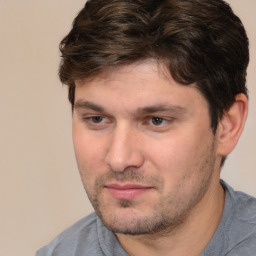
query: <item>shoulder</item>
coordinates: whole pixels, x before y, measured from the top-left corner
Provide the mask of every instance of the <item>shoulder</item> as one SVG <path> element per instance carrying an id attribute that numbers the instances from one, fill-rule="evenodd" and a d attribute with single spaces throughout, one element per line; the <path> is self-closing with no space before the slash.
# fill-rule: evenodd
<path id="1" fill-rule="evenodd" d="M 225 204 L 223 214 L 218 227 L 212 239 L 201 255 L 202 256 L 210 256 L 214 255 L 225 256 L 250 256 L 255 255 L 256 249 L 256 198 L 253 197 L 245 193 L 238 191 L 236 191 L 223 181 L 220 181 L 225 191 Z"/>
<path id="2" fill-rule="evenodd" d="M 245 193 L 240 191 L 236 191 L 227 185 L 226 184 L 226 189 L 229 194 L 230 201 L 231 205 L 231 210 L 225 226 L 224 225 L 225 237 L 229 241 L 226 255 L 253 255 L 256 251 L 256 198 Z"/>
<path id="3" fill-rule="evenodd" d="M 50 244 L 42 248 L 37 252 L 36 256 L 64 256 L 73 255 L 74 251 L 78 253 L 75 255 L 80 255 L 79 250 L 82 256 L 86 251 L 87 255 L 101 255 L 101 251 L 100 247 L 98 243 L 97 234 L 97 216 L 94 212 L 78 221 L 58 235 Z"/>
<path id="4" fill-rule="evenodd" d="M 243 192 L 233 190 L 229 185 L 225 184 L 226 194 L 226 200 L 230 201 L 232 214 L 229 219 L 230 222 L 234 223 L 234 219 L 237 223 L 239 223 L 245 227 L 247 227 L 246 223 L 251 229 L 256 231 L 256 198 Z"/>

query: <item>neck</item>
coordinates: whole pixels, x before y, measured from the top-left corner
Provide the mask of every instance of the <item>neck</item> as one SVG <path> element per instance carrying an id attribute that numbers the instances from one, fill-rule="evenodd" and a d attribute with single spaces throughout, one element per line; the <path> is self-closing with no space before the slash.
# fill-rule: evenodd
<path id="1" fill-rule="evenodd" d="M 184 222 L 174 229 L 168 230 L 151 235 L 143 235 L 133 236 L 120 234 L 116 234 L 120 243 L 130 256 L 141 256 L 145 255 L 150 256 L 156 255 L 169 256 L 169 255 L 176 256 L 188 256 L 186 255 L 196 256 L 200 255 L 212 238 L 219 224 L 223 211 L 225 198 L 224 191 L 218 179 L 216 184 L 212 184 L 202 199 L 191 211 Z"/>

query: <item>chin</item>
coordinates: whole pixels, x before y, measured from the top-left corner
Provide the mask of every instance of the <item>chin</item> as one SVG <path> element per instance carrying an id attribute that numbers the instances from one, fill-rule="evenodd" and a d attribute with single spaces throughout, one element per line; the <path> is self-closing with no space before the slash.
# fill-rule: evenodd
<path id="1" fill-rule="evenodd" d="M 122 200 L 119 204 L 123 206 L 118 209 L 112 211 L 110 210 L 106 211 L 106 208 L 104 208 L 104 215 L 98 208 L 96 212 L 100 218 L 105 226 L 114 233 L 128 235 L 151 235 L 159 233 L 168 233 L 183 222 L 182 220 L 182 216 L 172 218 L 168 215 L 164 215 L 154 211 L 148 216 L 144 214 L 140 211 L 134 208 L 130 207 L 131 202 L 126 200 Z"/>

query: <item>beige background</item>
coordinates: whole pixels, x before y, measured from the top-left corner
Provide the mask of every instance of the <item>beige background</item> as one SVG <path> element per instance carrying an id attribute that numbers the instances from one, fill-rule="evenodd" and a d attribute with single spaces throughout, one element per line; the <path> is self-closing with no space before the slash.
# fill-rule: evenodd
<path id="1" fill-rule="evenodd" d="M 73 18 L 84 4 L 84 0 L 0 0 L 0 84 L 1 88 L 0 101 L 0 115 L 1 119 L 0 130 L 1 153 L 0 172 L 0 256 L 25 256 L 34 255 L 36 249 L 47 243 L 58 233 L 66 227 L 92 210 L 84 192 L 79 178 L 73 152 L 71 136 L 71 120 L 66 87 L 62 87 L 57 77 L 57 72 L 59 59 L 58 44 L 64 35 L 69 31 Z M 248 74 L 248 86 L 250 90 L 250 113 L 246 128 L 237 148 L 229 158 L 223 171 L 223 177 L 236 188 L 256 195 L 255 151 L 256 141 L 256 120 L 255 116 L 256 102 L 256 39 L 255 26 L 256 0 L 229 0 L 234 9 L 243 21 L 248 32 L 251 45 L 251 61 Z"/>

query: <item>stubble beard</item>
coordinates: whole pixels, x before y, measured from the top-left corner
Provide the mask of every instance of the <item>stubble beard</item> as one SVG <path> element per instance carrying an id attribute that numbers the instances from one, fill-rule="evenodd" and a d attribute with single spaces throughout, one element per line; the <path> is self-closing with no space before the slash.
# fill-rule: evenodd
<path id="1" fill-rule="evenodd" d="M 150 216 L 145 216 L 138 214 L 134 208 L 134 204 L 132 200 L 118 200 L 119 209 L 127 210 L 127 213 L 119 215 L 117 212 L 108 212 L 107 202 L 101 202 L 100 198 L 102 193 L 103 184 L 109 180 L 137 182 L 148 182 L 155 185 L 160 188 L 164 183 L 164 181 L 155 176 L 144 176 L 140 171 L 133 168 L 129 168 L 121 173 L 117 173 L 112 170 L 107 174 L 96 179 L 94 189 L 92 193 L 85 188 L 86 192 L 91 203 L 94 208 L 96 213 L 106 227 L 113 232 L 128 235 L 157 235 L 164 236 L 169 234 L 184 223 L 191 210 L 202 200 L 210 185 L 215 164 L 215 144 L 214 141 L 208 149 L 207 156 L 203 156 L 204 161 L 200 162 L 197 167 L 201 170 L 197 173 L 202 174 L 199 184 L 202 185 L 190 195 L 188 200 L 177 200 L 173 194 L 164 197 L 152 207 L 152 211 Z M 182 185 L 186 186 L 185 179 Z"/>

